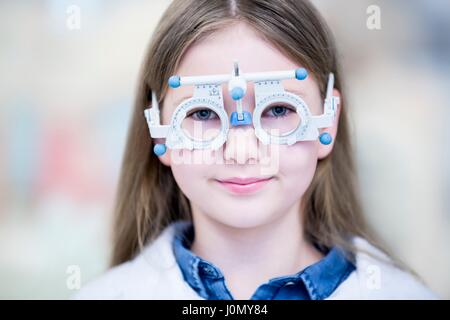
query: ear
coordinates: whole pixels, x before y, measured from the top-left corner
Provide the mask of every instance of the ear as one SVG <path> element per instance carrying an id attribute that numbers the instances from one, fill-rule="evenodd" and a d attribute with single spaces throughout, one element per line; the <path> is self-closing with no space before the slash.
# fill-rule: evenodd
<path id="1" fill-rule="evenodd" d="M 318 159 L 320 160 L 326 158 L 331 152 L 333 148 L 337 133 L 340 115 L 340 112 L 342 108 L 341 104 L 340 102 L 337 109 L 335 121 L 331 127 L 319 129 L 319 134 L 322 134 L 323 132 L 327 132 L 331 135 L 332 139 L 332 142 L 328 145 L 323 145 L 318 139 L 317 143 L 319 144 L 318 151 Z M 338 96 L 336 97 L 342 98 L 340 93 L 337 89 L 333 89 L 333 96 Z M 342 102 L 342 99 L 339 100 Z"/>
<path id="2" fill-rule="evenodd" d="M 170 167 L 171 165 L 171 153 L 170 149 L 166 149 L 168 150 L 161 156 L 157 156 L 163 165 Z M 165 139 L 161 138 L 153 138 L 153 146 L 157 144 L 164 144 L 165 140 L 164 142 Z M 153 153 L 153 150 L 152 151 Z"/>

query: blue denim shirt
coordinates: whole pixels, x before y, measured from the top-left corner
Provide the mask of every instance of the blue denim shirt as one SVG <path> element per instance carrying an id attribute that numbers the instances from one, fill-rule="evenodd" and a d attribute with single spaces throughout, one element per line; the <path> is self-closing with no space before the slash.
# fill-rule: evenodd
<path id="1" fill-rule="evenodd" d="M 295 274 L 278 277 L 271 279 L 258 287 L 250 299 L 253 300 L 317 300 L 324 299 L 331 295 L 336 288 L 346 279 L 355 268 L 355 264 L 345 257 L 344 252 L 336 247 L 333 248 L 327 252 L 325 257 L 313 264 Z M 189 249 L 194 237 L 194 229 L 192 224 L 187 224 L 182 228 L 178 228 L 173 241 L 173 248 L 176 259 L 185 280 L 199 295 L 205 299 L 214 300 L 232 300 L 233 298 L 225 283 L 224 277 L 220 270 L 213 264 L 197 256 Z"/>

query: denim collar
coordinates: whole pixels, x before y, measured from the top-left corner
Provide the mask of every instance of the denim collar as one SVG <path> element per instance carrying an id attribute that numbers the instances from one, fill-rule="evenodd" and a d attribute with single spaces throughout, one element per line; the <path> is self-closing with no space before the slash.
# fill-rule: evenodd
<path id="1" fill-rule="evenodd" d="M 269 280 L 269 284 L 280 287 L 287 283 L 297 283 L 301 281 L 304 285 L 309 295 L 309 299 L 318 300 L 324 299 L 330 295 L 339 285 L 355 268 L 353 255 L 350 257 L 346 256 L 345 251 L 336 246 L 331 248 L 321 260 L 309 266 L 295 274 L 273 278 Z M 185 279 L 191 287 L 195 289 L 200 295 L 206 298 L 207 295 L 203 281 L 207 278 L 214 279 L 223 279 L 224 277 L 221 271 L 215 265 L 208 261 L 197 256 L 189 249 L 194 238 L 194 228 L 191 222 L 179 224 L 176 230 L 175 236 L 173 240 L 173 248 L 176 259 Z"/>

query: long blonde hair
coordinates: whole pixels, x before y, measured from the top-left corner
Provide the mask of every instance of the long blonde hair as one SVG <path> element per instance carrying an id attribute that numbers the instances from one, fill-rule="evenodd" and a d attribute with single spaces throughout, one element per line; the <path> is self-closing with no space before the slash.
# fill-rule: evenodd
<path id="1" fill-rule="evenodd" d="M 254 28 L 266 39 L 292 60 L 305 67 L 317 79 L 323 99 L 328 72 L 333 72 L 335 76 L 335 88 L 341 92 L 341 111 L 338 130 L 333 150 L 329 156 L 319 161 L 313 180 L 303 197 L 304 231 L 306 238 L 320 247 L 329 248 L 337 244 L 352 252 L 356 251 L 350 240 L 350 236 L 359 236 L 380 247 L 364 220 L 358 197 L 354 163 L 347 114 L 347 106 L 333 36 L 318 12 L 307 0 L 174 0 L 161 18 L 152 38 L 142 68 L 138 83 L 138 90 L 126 144 L 116 201 L 112 265 L 117 265 L 134 257 L 144 245 L 152 241 L 171 222 L 182 219 L 191 219 L 191 210 L 189 202 L 177 185 L 170 169 L 162 164 L 152 151 L 153 143 L 149 135 L 143 111 L 151 104 L 151 93 L 154 89 L 161 107 L 167 91 L 167 79 L 175 72 L 186 49 L 198 40 L 238 21 L 244 21 Z"/>

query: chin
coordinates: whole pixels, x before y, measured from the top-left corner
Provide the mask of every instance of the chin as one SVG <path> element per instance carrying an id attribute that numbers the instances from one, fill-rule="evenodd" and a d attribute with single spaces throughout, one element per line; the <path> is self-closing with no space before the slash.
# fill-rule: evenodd
<path id="1" fill-rule="evenodd" d="M 219 212 L 209 217 L 215 220 L 222 224 L 232 228 L 244 229 L 253 228 L 259 227 L 269 223 L 276 218 L 276 213 L 271 210 L 269 211 L 267 206 L 265 207 L 260 205 L 258 206 L 254 206 L 253 205 L 251 209 L 247 208 L 240 208 L 227 205 L 221 207 Z"/>

